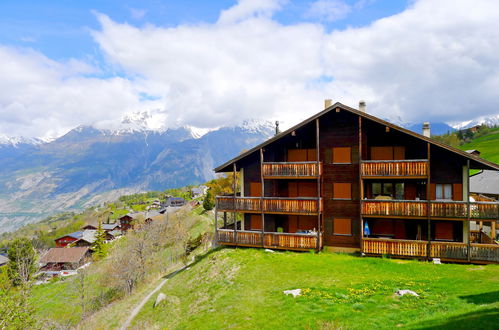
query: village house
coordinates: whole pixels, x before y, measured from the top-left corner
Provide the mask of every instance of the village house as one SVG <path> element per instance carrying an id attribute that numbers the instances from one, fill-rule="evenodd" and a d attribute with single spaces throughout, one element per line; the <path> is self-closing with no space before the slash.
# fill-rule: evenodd
<path id="1" fill-rule="evenodd" d="M 90 251 L 89 247 L 79 247 L 63 248 L 57 247 L 59 248 L 52 248 L 40 258 L 40 263 L 41 265 L 40 272 L 52 275 L 70 275 L 75 273 L 75 270 L 82 266 L 90 260 Z"/>
<path id="2" fill-rule="evenodd" d="M 208 190 L 208 187 L 204 185 L 200 185 L 200 186 L 192 188 L 191 191 L 191 197 L 194 198 L 199 198 L 205 196 Z"/>
<path id="3" fill-rule="evenodd" d="M 180 207 L 185 205 L 186 203 L 186 202 L 184 198 L 168 196 L 166 199 L 166 204 L 165 202 L 166 207 Z"/>
<path id="4" fill-rule="evenodd" d="M 129 229 L 133 229 L 135 220 L 137 220 L 140 215 L 140 213 L 128 213 L 118 219 L 120 226 L 121 232 L 126 233 Z"/>
<path id="5" fill-rule="evenodd" d="M 470 229 L 472 223 L 480 222 L 489 224 L 493 233 L 499 216 L 499 202 L 470 201 L 470 169 L 499 171 L 498 165 L 431 139 L 429 123 L 425 123 L 422 135 L 413 132 L 365 113 L 365 102 L 360 102 L 358 110 L 339 103 L 333 104 L 328 100 L 323 111 L 272 138 L 216 168 L 215 173 L 229 173 L 235 177 L 238 172 L 241 178 L 230 196 L 216 196 L 216 240 L 224 245 L 297 250 L 324 249 L 348 252 L 358 251 L 367 255 L 387 255 L 423 259 L 438 258 L 451 261 L 484 263 L 499 262 L 499 245 L 492 240 L 475 237 Z"/>

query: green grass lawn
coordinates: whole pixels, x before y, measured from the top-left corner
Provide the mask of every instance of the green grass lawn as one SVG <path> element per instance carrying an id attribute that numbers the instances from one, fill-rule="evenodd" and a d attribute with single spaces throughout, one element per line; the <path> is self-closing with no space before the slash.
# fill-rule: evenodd
<path id="1" fill-rule="evenodd" d="M 364 258 L 348 255 L 324 253 L 319 254 L 283 252 L 270 253 L 257 249 L 221 249 L 209 254 L 192 267 L 169 280 L 161 291 L 167 295 L 167 302 L 153 309 L 154 295 L 134 321 L 134 328 L 174 328 L 205 329 L 232 328 L 255 329 L 286 328 L 313 329 L 362 329 L 403 327 L 410 328 L 445 328 L 482 329 L 498 327 L 499 321 L 499 265 L 482 266 L 445 264 L 439 265 L 423 262 L 374 258 Z M 418 293 L 421 297 L 395 297 L 394 292 L 399 289 L 409 289 Z M 296 298 L 284 295 L 281 291 L 302 288 L 305 294 Z"/>
<path id="2" fill-rule="evenodd" d="M 499 131 L 486 135 L 473 140 L 471 143 L 468 143 L 458 147 L 463 150 L 467 150 L 476 149 L 480 151 L 481 153 L 480 157 L 486 159 L 495 163 L 499 163 Z"/>

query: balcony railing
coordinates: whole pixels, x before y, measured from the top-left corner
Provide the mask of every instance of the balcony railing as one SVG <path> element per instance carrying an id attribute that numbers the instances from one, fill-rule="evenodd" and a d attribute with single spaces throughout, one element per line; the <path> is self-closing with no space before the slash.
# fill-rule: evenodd
<path id="1" fill-rule="evenodd" d="M 272 213 L 295 214 L 311 215 L 320 213 L 322 210 L 322 202 L 320 198 L 312 197 L 298 197 L 294 198 L 282 197 L 264 197 L 263 199 L 259 197 L 243 197 L 223 196 L 217 196 L 216 201 L 217 209 L 218 211 L 239 212 L 257 212 Z"/>
<path id="2" fill-rule="evenodd" d="M 363 238 L 363 252 L 368 254 L 402 256 L 425 257 L 427 256 L 427 248 L 428 242 L 419 240 L 405 240 L 385 239 Z"/>
<path id="3" fill-rule="evenodd" d="M 265 178 L 315 178 L 321 175 L 321 170 L 322 164 L 315 162 L 267 162 L 262 164 L 262 173 Z"/>
<path id="4" fill-rule="evenodd" d="M 228 245 L 251 246 L 258 247 L 279 249 L 302 250 L 316 249 L 323 246 L 321 236 L 319 236 L 319 246 L 318 243 L 318 234 L 312 234 L 281 233 L 269 232 L 265 232 L 263 233 L 255 231 L 240 231 L 234 232 L 233 230 L 225 229 L 218 229 L 218 242 L 221 244 Z"/>
<path id="5" fill-rule="evenodd" d="M 376 239 L 374 238 L 363 238 L 363 252 L 367 254 L 380 255 L 405 256 L 412 257 L 423 257 L 438 258 L 450 260 L 468 261 L 468 244 L 460 242 L 443 242 L 431 241 L 429 245 L 429 256 L 428 253 L 428 242 L 419 240 Z M 499 262 L 499 244 L 482 244 L 470 243 L 469 256 L 470 261 L 491 262 Z"/>
<path id="6" fill-rule="evenodd" d="M 366 216 L 387 216 L 424 217 L 428 216 L 428 201 L 398 200 L 362 200 L 362 214 Z M 458 218 L 467 219 L 467 203 L 458 201 L 430 201 L 429 206 L 430 217 L 437 218 Z M 472 202 L 470 205 L 470 219 L 488 219 L 492 220 L 499 219 L 499 203 L 495 202 Z"/>
<path id="7" fill-rule="evenodd" d="M 361 172 L 363 177 L 417 177 L 419 178 L 428 176 L 428 160 L 397 160 L 395 161 L 362 161 L 361 166 Z"/>

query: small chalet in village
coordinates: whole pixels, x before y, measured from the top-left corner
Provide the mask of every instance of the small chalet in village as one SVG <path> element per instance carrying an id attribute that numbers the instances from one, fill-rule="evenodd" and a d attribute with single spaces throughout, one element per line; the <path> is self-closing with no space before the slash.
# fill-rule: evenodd
<path id="1" fill-rule="evenodd" d="M 42 265 L 40 271 L 47 274 L 56 275 L 70 275 L 77 269 L 86 263 L 90 258 L 90 251 L 89 247 L 72 247 L 70 248 L 51 248 L 46 254 L 41 257 L 40 262 Z"/>
<path id="2" fill-rule="evenodd" d="M 357 110 L 339 103 L 328 103 L 323 111 L 216 168 L 217 173 L 227 172 L 240 175 L 240 183 L 235 184 L 232 195 L 216 197 L 216 236 L 219 243 L 225 245 L 297 250 L 321 249 L 327 246 L 329 250 L 350 252 L 359 251 L 368 255 L 388 255 L 424 259 L 438 258 L 451 261 L 485 263 L 499 263 L 499 244 L 484 232 L 473 231 L 470 226 L 479 222 L 490 228 L 490 233 L 496 233 L 496 224 L 499 219 L 499 202 L 470 201 L 470 169 L 499 171 L 499 165 L 430 139 L 428 124 L 421 135 L 367 114 L 362 101 Z"/>

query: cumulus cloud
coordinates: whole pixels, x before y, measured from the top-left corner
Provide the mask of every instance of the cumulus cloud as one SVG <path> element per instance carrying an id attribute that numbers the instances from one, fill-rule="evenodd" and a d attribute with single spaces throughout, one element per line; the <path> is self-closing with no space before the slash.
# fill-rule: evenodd
<path id="1" fill-rule="evenodd" d="M 280 24 L 272 15 L 286 7 L 284 1 L 241 0 L 235 6 L 223 11 L 216 23 L 184 24 L 172 27 L 160 27 L 148 24 L 140 27 L 114 21 L 104 14 L 96 14 L 102 28 L 91 33 L 109 65 L 125 73 L 122 77 L 97 78 L 96 69 L 81 61 L 54 62 L 39 53 L 0 47 L 0 62 L 9 64 L 0 66 L 0 133 L 23 132 L 38 136 L 50 129 L 59 130 L 82 123 L 109 123 L 132 111 L 153 110 L 170 125 L 186 124 L 202 128 L 207 128 L 237 123 L 246 118 L 279 119 L 286 127 L 321 110 L 324 97 L 355 106 L 360 98 L 368 102 L 368 111 L 379 116 L 393 118 L 399 116 L 407 121 L 460 121 L 497 113 L 499 102 L 499 15 L 499 3 L 485 0 L 466 1 L 462 0 L 419 0 L 402 13 L 373 22 L 368 26 L 328 32 L 320 23 Z"/>

